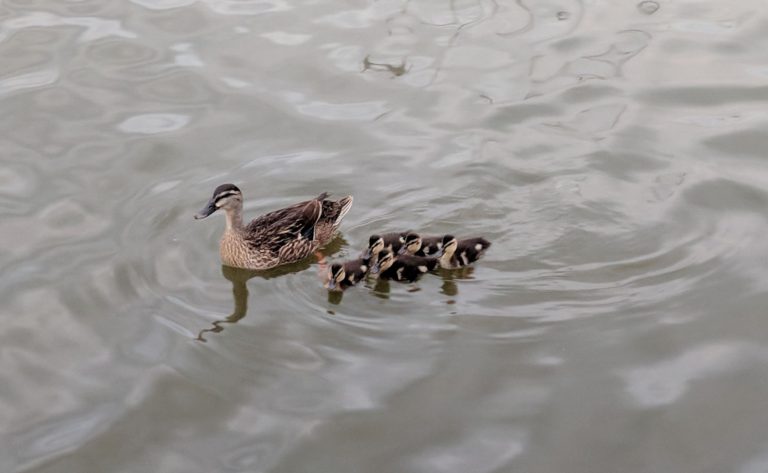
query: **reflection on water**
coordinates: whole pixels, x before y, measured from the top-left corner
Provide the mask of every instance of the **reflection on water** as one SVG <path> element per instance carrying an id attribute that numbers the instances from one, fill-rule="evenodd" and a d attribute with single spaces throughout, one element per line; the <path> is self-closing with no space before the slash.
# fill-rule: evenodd
<path id="1" fill-rule="evenodd" d="M 507 472 L 765 472 L 768 431 L 765 338 L 768 180 L 764 32 L 768 17 L 764 2 L 513 0 L 400 1 L 166 0 L 6 0 L 0 3 L 0 296 L 0 471 L 25 473 L 175 471 L 196 472 Z M 324 264 L 313 260 L 259 275 L 221 267 L 217 253 L 218 225 L 194 226 L 189 219 L 203 196 L 220 182 L 235 182 L 247 191 L 246 214 L 258 215 L 327 191 L 356 197 L 327 260 L 355 258 L 370 234 L 410 227 L 428 234 L 484 235 L 495 244 L 472 269 L 426 275 L 414 285 L 372 280 L 342 293 L 329 294 L 318 279 Z"/>
<path id="2" fill-rule="evenodd" d="M 446 304 L 455 304 L 455 296 L 457 296 L 459 291 L 457 281 L 464 279 L 472 279 L 472 274 L 474 271 L 474 267 L 470 266 L 467 267 L 451 270 L 440 268 L 439 273 L 443 281 L 441 288 L 441 293 L 449 297 Z"/>
<path id="3" fill-rule="evenodd" d="M 253 278 L 259 278 L 267 280 L 306 270 L 310 268 L 314 258 L 306 258 L 301 261 L 266 270 L 252 270 L 221 265 L 222 276 L 232 283 L 232 291 L 234 306 L 233 312 L 225 318 L 212 322 L 213 327 L 201 330 L 195 340 L 205 342 L 204 333 L 218 333 L 224 330 L 223 324 L 233 324 L 247 316 L 249 292 L 246 283 Z M 332 256 L 339 251 L 347 243 L 341 235 L 337 235 L 326 245 L 320 251 L 318 270 L 318 279 L 322 280 L 328 265 L 324 262 L 325 256 Z"/>
<path id="4" fill-rule="evenodd" d="M 248 299 L 249 293 L 246 284 L 248 280 L 257 275 L 255 271 L 247 270 L 239 268 L 234 268 L 222 265 L 222 275 L 232 283 L 232 291 L 234 303 L 234 308 L 232 314 L 223 319 L 212 322 L 213 327 L 201 330 L 198 334 L 197 340 L 205 342 L 204 334 L 209 332 L 212 333 L 218 333 L 224 330 L 223 323 L 231 324 L 235 323 L 246 316 L 248 307 Z"/>
<path id="5" fill-rule="evenodd" d="M 354 287 L 350 288 L 345 291 L 328 291 L 328 302 L 335 305 L 341 304 L 344 292 L 367 289 L 375 297 L 386 300 L 390 298 L 390 294 L 392 290 L 392 286 L 404 288 L 405 292 L 412 293 L 421 291 L 423 287 L 418 283 L 423 282 L 424 278 L 433 278 L 437 275 L 442 281 L 440 293 L 450 296 L 456 296 L 459 290 L 455 280 L 460 279 L 467 279 L 472 272 L 472 267 L 466 267 L 455 270 L 448 270 L 440 268 L 437 272 L 424 274 L 418 281 L 412 283 L 408 282 L 396 282 L 385 279 L 380 279 L 371 275 L 363 282 Z M 446 303 L 452 303 L 450 299 Z"/>

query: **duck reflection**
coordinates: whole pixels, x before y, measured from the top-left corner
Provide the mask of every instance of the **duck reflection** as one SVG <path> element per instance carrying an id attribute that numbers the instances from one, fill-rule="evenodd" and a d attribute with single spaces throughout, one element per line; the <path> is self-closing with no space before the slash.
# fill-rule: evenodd
<path id="1" fill-rule="evenodd" d="M 465 267 L 458 269 L 449 269 L 439 268 L 435 271 L 431 273 L 441 278 L 442 282 L 440 293 L 449 297 L 447 303 L 451 304 L 455 303 L 454 297 L 459 293 L 458 281 L 474 279 L 473 277 L 474 267 Z M 366 284 L 366 287 L 370 288 L 374 296 L 381 299 L 389 299 L 391 290 L 391 281 L 377 278 L 372 280 L 374 285 Z M 394 284 L 407 285 L 407 292 L 417 292 L 422 290 L 418 282 L 408 284 L 395 282 Z M 335 300 L 340 302 L 341 298 L 340 296 Z M 431 277 L 427 274 L 425 278 Z"/>
<path id="2" fill-rule="evenodd" d="M 450 270 L 442 268 L 438 269 L 438 275 L 442 278 L 441 293 L 449 297 L 447 303 L 452 304 L 456 303 L 454 297 L 458 295 L 458 287 L 457 280 L 469 279 L 473 279 L 472 274 L 474 271 L 474 267 L 465 267 L 463 268 Z"/>
<path id="3" fill-rule="evenodd" d="M 310 268 L 314 262 L 318 262 L 319 275 L 324 275 L 327 270 L 327 265 L 325 261 L 326 256 L 331 256 L 341 250 L 342 246 L 347 245 L 342 236 L 338 236 L 320 251 L 316 252 L 314 258 L 308 258 L 299 262 L 267 270 L 253 270 L 238 268 L 222 265 L 222 275 L 232 283 L 232 290 L 234 302 L 234 311 L 225 318 L 212 322 L 212 327 L 201 330 L 195 340 L 206 342 L 205 333 L 218 333 L 224 330 L 224 324 L 233 324 L 245 317 L 247 313 L 249 292 L 246 283 L 253 278 L 271 279 L 303 271 Z"/>
<path id="4" fill-rule="evenodd" d="M 375 284 L 372 289 L 374 296 L 383 299 L 390 299 L 390 281 L 382 279 L 376 279 Z"/>
<path id="5" fill-rule="evenodd" d="M 331 304 L 335 305 L 339 305 L 341 302 L 343 298 L 343 291 L 328 291 L 328 302 Z"/>
<path id="6" fill-rule="evenodd" d="M 373 279 L 368 279 L 364 284 L 360 284 L 355 288 L 348 288 L 349 291 L 359 290 L 363 287 L 370 289 L 372 294 L 376 297 L 385 300 L 390 298 L 390 281 L 375 278 Z M 336 290 L 334 291 L 328 291 L 328 302 L 334 305 L 338 305 L 342 302 L 345 291 Z"/>

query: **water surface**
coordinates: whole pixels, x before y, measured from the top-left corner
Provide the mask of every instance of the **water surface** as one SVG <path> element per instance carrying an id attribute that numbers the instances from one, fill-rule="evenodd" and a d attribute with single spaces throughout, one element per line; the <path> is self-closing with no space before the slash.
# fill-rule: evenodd
<path id="1" fill-rule="evenodd" d="M 522 1 L 46 0 L 5 0 L 0 3 L 0 314 L 0 472 L 529 472 L 768 472 L 768 350 L 765 343 L 768 175 L 766 31 L 768 20 L 762 1 Z M 415 286 L 370 284 L 330 298 L 320 285 L 313 259 L 278 272 L 255 274 L 220 267 L 216 248 L 222 216 L 194 222 L 192 215 L 223 181 L 242 187 L 249 217 L 328 191 L 356 197 L 338 238 L 327 251 L 333 260 L 355 256 L 371 233 L 412 228 L 431 234 L 484 235 L 495 243 L 486 258 L 471 270 L 427 276 Z"/>

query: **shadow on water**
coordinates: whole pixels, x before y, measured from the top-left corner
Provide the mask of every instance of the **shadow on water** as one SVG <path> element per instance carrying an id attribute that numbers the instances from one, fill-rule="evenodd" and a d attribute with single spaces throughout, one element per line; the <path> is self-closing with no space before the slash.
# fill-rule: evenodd
<path id="1" fill-rule="evenodd" d="M 438 269 L 437 274 L 441 277 L 443 281 L 440 292 L 449 298 L 446 303 L 450 305 L 456 303 L 455 297 L 457 296 L 459 291 L 458 287 L 457 280 L 473 279 L 472 276 L 474 269 L 472 266 L 463 268 L 450 270 L 442 268 Z"/>
<path id="2" fill-rule="evenodd" d="M 472 275 L 474 271 L 474 267 L 470 267 L 463 268 L 448 270 L 450 269 L 439 268 L 437 274 L 442 278 L 443 282 L 441 289 L 441 293 L 448 296 L 454 296 L 458 295 L 458 286 L 456 280 L 473 279 Z"/>
<path id="3" fill-rule="evenodd" d="M 374 296 L 385 300 L 390 298 L 390 281 L 374 278 L 369 275 L 367 280 L 363 283 L 356 287 L 363 286 L 371 291 Z M 328 302 L 334 305 L 338 305 L 342 302 L 344 291 L 328 291 Z M 355 287 L 353 287 L 345 290 L 355 290 Z"/>
<path id="4" fill-rule="evenodd" d="M 425 278 L 437 276 L 442 278 L 441 293 L 451 298 L 458 295 L 459 291 L 457 281 L 473 279 L 472 275 L 474 271 L 474 267 L 466 267 L 458 269 L 446 269 L 440 268 L 423 276 L 419 281 Z M 366 288 L 370 289 L 374 297 L 386 300 L 390 299 L 391 287 L 391 280 L 373 279 L 365 284 Z M 343 292 L 338 291 L 336 292 L 329 292 L 328 302 L 337 305 L 341 302 Z M 406 285 L 409 293 L 417 292 L 422 290 L 417 281 L 414 283 L 406 283 L 394 282 L 394 284 Z M 448 304 L 456 303 L 453 299 L 449 299 Z"/>
<path id="5" fill-rule="evenodd" d="M 247 315 L 249 294 L 247 283 L 250 279 L 257 278 L 268 280 L 303 271 L 309 269 L 313 263 L 318 263 L 318 270 L 320 274 L 327 270 L 328 264 L 325 258 L 338 253 L 347 243 L 342 236 L 338 236 L 320 251 L 322 257 L 313 256 L 296 263 L 285 265 L 268 270 L 250 270 L 222 265 L 222 275 L 232 283 L 232 289 L 234 305 L 233 312 L 225 318 L 212 322 L 212 327 L 201 330 L 195 340 L 206 342 L 204 335 L 208 333 L 218 333 L 224 330 L 224 324 L 232 324 L 236 323 Z M 441 293 L 452 298 L 458 295 L 458 286 L 456 281 L 472 278 L 474 267 L 467 267 L 462 269 L 448 270 L 440 268 L 431 274 L 442 279 Z M 386 300 L 390 299 L 391 287 L 391 281 L 379 279 L 370 279 L 365 284 L 366 288 L 370 289 L 374 297 Z M 328 291 L 328 303 L 339 306 L 343 299 L 344 291 Z M 407 292 L 417 292 L 421 290 L 417 283 L 394 283 L 407 285 Z M 447 304 L 454 304 L 454 300 L 450 299 Z"/>
<path id="6" fill-rule="evenodd" d="M 249 280 L 257 277 L 266 280 L 281 277 L 286 275 L 300 272 L 310 268 L 312 263 L 319 262 L 319 270 L 323 271 L 326 267 L 325 258 L 339 252 L 346 242 L 342 236 L 337 236 L 327 245 L 320 250 L 321 257 L 313 256 L 298 262 L 267 270 L 252 270 L 232 267 L 224 265 L 221 266 L 223 276 L 232 283 L 232 289 L 234 304 L 233 312 L 225 318 L 212 322 L 212 327 L 201 330 L 195 340 L 205 342 L 204 333 L 218 333 L 224 330 L 223 324 L 234 324 L 247 315 L 249 291 L 246 284 Z"/>
<path id="7" fill-rule="evenodd" d="M 372 291 L 374 296 L 383 299 L 390 299 L 390 281 L 381 279 L 376 279 Z"/>

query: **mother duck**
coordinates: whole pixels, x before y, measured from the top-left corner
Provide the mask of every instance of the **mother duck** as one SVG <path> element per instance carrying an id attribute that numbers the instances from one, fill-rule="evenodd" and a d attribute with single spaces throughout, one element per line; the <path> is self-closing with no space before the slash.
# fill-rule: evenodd
<path id="1" fill-rule="evenodd" d="M 244 225 L 242 217 L 243 198 L 240 189 L 232 184 L 224 184 L 217 187 L 205 207 L 194 218 L 202 219 L 221 209 L 226 213 L 226 227 L 220 241 L 220 255 L 223 264 L 234 267 L 256 270 L 268 269 L 302 260 L 330 241 L 353 202 L 352 196 L 346 196 L 337 201 L 327 200 L 329 193 L 322 193 L 316 198 L 265 214 Z"/>

